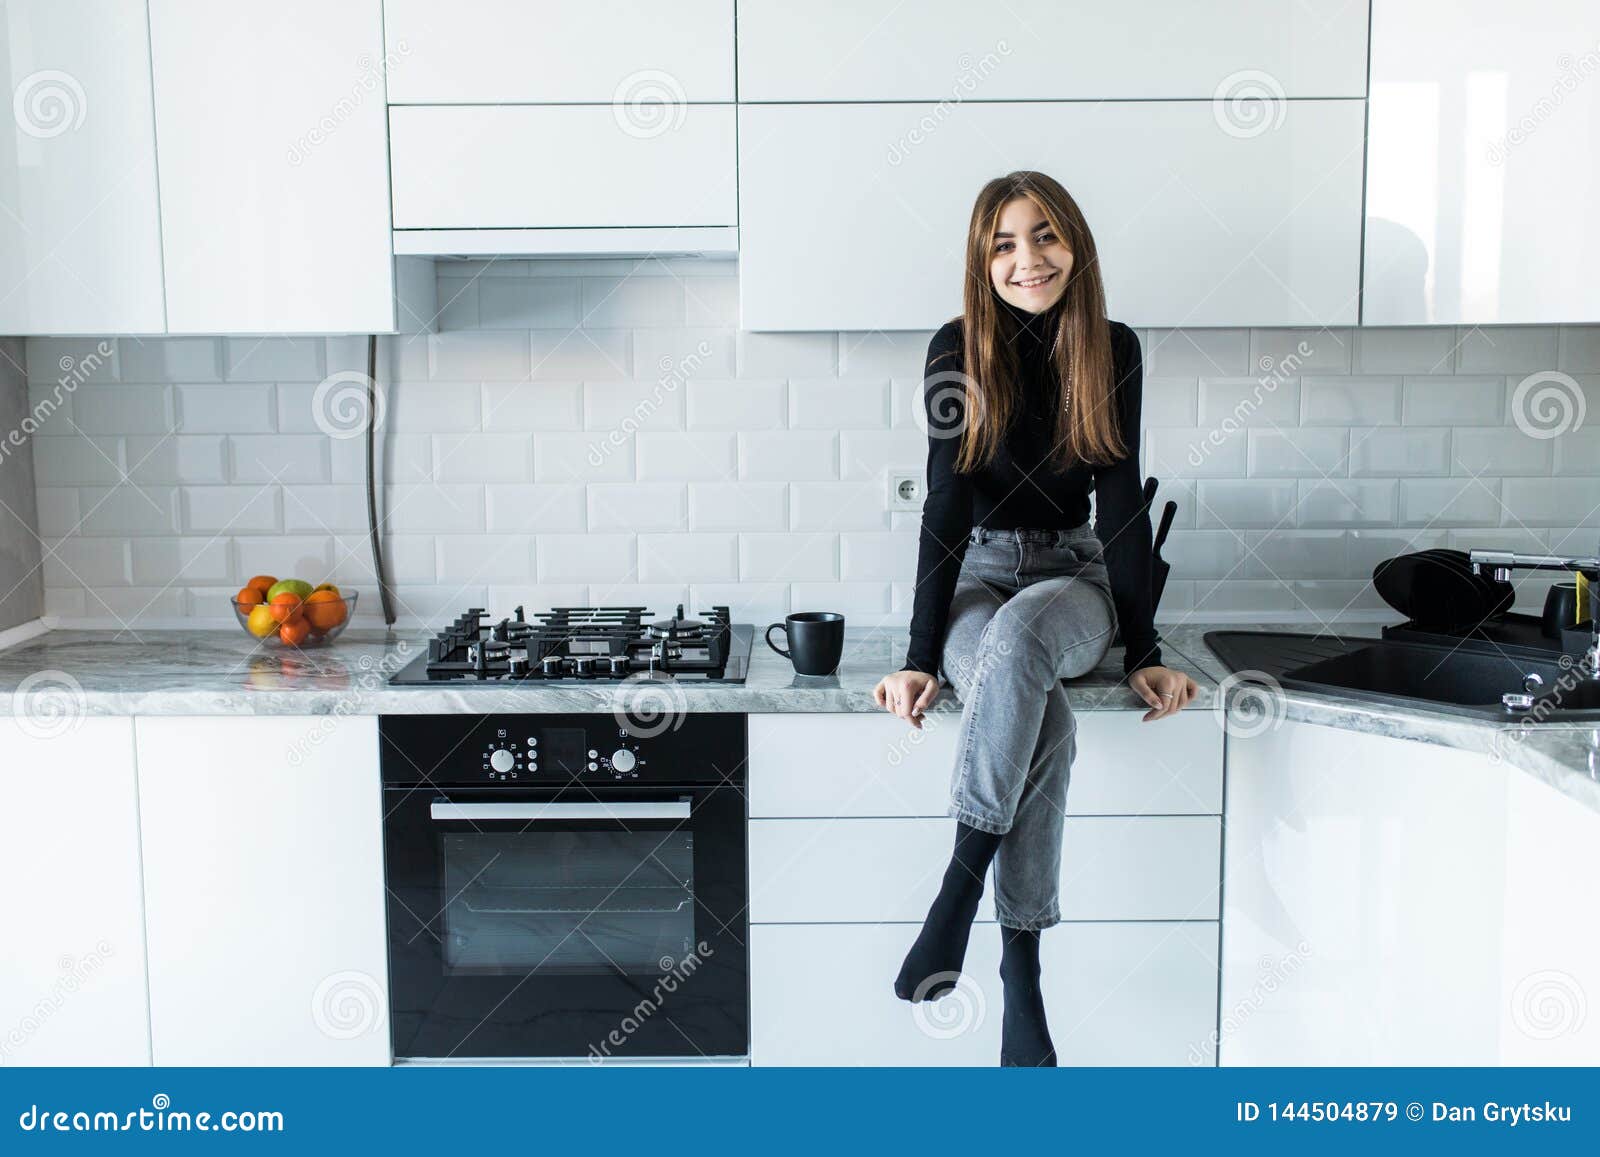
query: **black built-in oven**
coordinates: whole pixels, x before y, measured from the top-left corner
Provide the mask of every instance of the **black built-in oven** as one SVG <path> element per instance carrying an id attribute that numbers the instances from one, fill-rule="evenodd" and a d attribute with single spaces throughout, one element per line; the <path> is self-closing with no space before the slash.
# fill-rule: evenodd
<path id="1" fill-rule="evenodd" d="M 380 720 L 393 1050 L 398 1059 L 551 1058 L 730 1058 L 748 1054 L 746 719 L 742 714 L 685 713 L 643 728 L 610 714 L 447 716 L 386 716 Z"/>

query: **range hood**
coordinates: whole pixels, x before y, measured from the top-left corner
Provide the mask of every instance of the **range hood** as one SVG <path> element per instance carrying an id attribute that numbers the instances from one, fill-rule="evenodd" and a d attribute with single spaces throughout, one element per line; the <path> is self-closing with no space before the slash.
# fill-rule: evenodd
<path id="1" fill-rule="evenodd" d="M 738 253 L 738 227 L 681 226 L 673 227 L 393 229 L 393 252 L 397 255 L 469 258 L 496 256 L 510 258 L 535 257 L 599 258 L 620 257 L 732 257 Z"/>

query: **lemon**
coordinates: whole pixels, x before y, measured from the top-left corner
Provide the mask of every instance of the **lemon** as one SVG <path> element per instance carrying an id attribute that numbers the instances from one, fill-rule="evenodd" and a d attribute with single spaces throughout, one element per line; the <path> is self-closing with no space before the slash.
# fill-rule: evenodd
<path id="1" fill-rule="evenodd" d="M 274 617 L 270 608 L 265 604 L 256 606 L 251 610 L 246 623 L 246 628 L 252 635 L 258 638 L 264 638 L 278 629 L 280 625 Z"/>

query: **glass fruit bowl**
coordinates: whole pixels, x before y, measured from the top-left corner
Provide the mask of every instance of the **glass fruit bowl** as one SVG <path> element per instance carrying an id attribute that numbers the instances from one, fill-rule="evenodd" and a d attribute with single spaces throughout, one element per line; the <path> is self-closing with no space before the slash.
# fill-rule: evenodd
<path id="1" fill-rule="evenodd" d="M 236 617 L 246 633 L 263 644 L 302 648 L 328 644 L 339 637 L 353 617 L 358 595 L 332 591 L 314 591 L 303 600 L 297 598 L 271 603 L 242 603 L 236 596 L 231 600 Z"/>

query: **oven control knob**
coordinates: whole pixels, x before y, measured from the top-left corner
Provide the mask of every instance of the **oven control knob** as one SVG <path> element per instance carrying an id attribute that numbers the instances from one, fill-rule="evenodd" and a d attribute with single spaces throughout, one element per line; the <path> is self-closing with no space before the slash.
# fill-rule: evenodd
<path id="1" fill-rule="evenodd" d="M 511 771 L 515 764 L 515 757 L 511 751 L 501 748 L 494 751 L 490 757 L 490 766 L 495 772 L 503 773 Z"/>
<path id="2" fill-rule="evenodd" d="M 636 758 L 633 752 L 625 748 L 620 748 L 611 754 L 610 761 L 614 771 L 621 773 L 629 773 L 636 767 Z"/>

